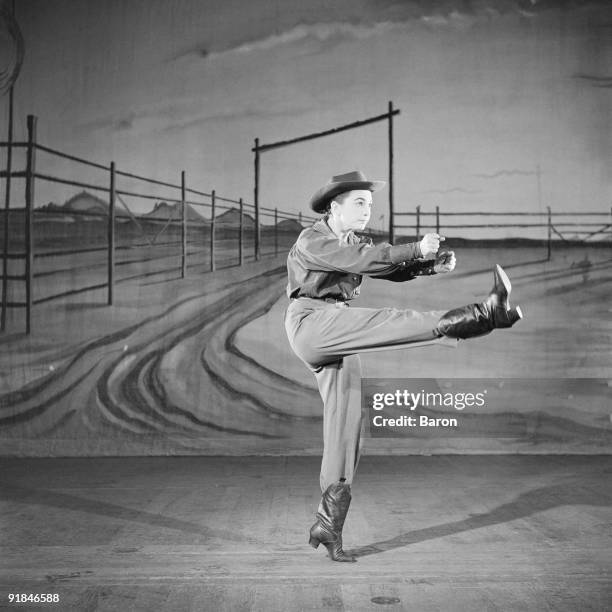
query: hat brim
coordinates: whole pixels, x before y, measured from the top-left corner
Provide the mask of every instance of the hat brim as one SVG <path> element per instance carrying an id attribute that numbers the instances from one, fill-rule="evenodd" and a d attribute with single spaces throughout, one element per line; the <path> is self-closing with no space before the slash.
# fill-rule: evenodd
<path id="1" fill-rule="evenodd" d="M 372 192 L 378 191 L 386 185 L 386 181 L 345 181 L 343 182 L 331 182 L 320 189 L 314 194 L 310 201 L 310 206 L 312 210 L 318 213 L 323 213 L 326 209 L 330 201 L 336 196 L 347 191 L 358 190 L 368 190 Z"/>

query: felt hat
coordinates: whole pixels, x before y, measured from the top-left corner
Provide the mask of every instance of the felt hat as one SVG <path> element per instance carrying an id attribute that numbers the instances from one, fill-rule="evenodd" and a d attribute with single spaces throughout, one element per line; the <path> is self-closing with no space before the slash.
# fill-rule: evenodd
<path id="1" fill-rule="evenodd" d="M 312 197 L 310 201 L 310 206 L 312 210 L 318 213 L 323 213 L 332 199 L 341 193 L 353 190 L 367 190 L 374 192 L 383 188 L 387 183 L 383 181 L 369 181 L 361 171 L 353 171 L 344 174 L 333 176 L 330 181 L 318 190 Z"/>

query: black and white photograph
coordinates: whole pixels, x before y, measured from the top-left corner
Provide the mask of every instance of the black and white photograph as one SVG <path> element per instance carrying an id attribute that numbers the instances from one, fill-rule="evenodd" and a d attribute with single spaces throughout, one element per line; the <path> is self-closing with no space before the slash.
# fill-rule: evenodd
<path id="1" fill-rule="evenodd" d="M 433 612 L 603 612 L 612 609 L 612 3 L 608 0 L 0 0 L 0 609 L 90 612 L 386 611 Z"/>

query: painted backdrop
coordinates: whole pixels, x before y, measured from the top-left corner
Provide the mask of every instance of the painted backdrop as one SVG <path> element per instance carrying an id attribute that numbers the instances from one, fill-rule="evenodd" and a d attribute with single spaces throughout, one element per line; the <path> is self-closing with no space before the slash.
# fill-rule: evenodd
<path id="1" fill-rule="evenodd" d="M 390 100 L 401 112 L 394 121 L 396 211 L 409 214 L 397 234 L 404 242 L 433 229 L 436 206 L 442 214 L 441 231 L 457 254 L 458 266 L 453 274 L 398 285 L 366 280 L 359 305 L 441 310 L 479 299 L 491 289 L 493 264 L 505 265 L 526 318 L 515 329 L 449 348 L 431 347 L 363 356 L 364 375 L 370 378 L 435 379 L 446 385 L 469 378 L 496 397 L 484 406 L 427 412 L 429 418 L 456 416 L 459 427 L 395 431 L 388 437 L 373 437 L 365 410 L 367 452 L 610 452 L 612 438 L 611 177 L 612 10 L 606 1 L 565 2 L 526 0 L 403 2 L 388 0 L 293 1 L 161 0 L 136 1 L 4 0 L 1 6 L 2 209 L 3 329 L 0 335 L 0 453 L 25 455 L 321 452 L 321 406 L 312 375 L 288 348 L 283 326 L 286 251 L 311 218 L 306 201 L 332 175 L 359 167 L 371 177 L 387 178 L 387 131 L 384 122 L 265 154 L 261 161 L 261 257 L 255 258 L 252 146 L 325 130 L 384 113 Z M 376 194 L 371 230 L 378 241 L 389 227 L 388 193 Z M 25 333 L 24 302 L 32 301 L 31 333 Z M 36 139 L 34 167 L 23 143 Z M 24 279 L 32 272 L 31 292 Z"/>

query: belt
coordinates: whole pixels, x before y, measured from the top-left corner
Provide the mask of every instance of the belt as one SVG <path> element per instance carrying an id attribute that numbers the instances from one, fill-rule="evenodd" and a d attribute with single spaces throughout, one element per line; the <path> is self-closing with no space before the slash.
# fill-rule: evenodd
<path id="1" fill-rule="evenodd" d="M 310 298 L 322 302 L 334 305 L 338 308 L 349 308 L 349 302 L 343 298 L 336 298 L 329 296 L 325 297 Z"/>
<path id="2" fill-rule="evenodd" d="M 308 300 L 314 300 L 331 304 L 333 304 L 339 307 L 343 306 L 348 307 L 349 305 L 347 300 L 343 298 L 335 298 L 330 296 L 324 297 L 315 297 L 299 296 L 291 300 L 298 300 L 302 298 Z"/>

